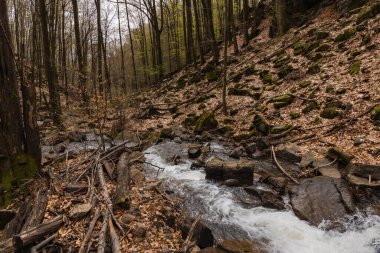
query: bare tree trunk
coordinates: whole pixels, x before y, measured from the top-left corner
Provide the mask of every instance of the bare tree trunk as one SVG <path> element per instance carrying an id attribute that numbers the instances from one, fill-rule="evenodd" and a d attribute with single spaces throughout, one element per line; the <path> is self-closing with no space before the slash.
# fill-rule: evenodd
<path id="1" fill-rule="evenodd" d="M 202 0 L 203 9 L 204 9 L 205 20 L 208 32 L 209 38 L 206 38 L 206 40 L 210 41 L 212 50 L 213 52 L 213 60 L 215 64 L 217 64 L 219 60 L 219 51 L 216 40 L 215 35 L 213 21 L 212 7 L 212 3 L 211 0 Z"/>
<path id="2" fill-rule="evenodd" d="M 242 27 L 243 33 L 243 37 L 244 43 L 243 41 L 243 46 L 247 46 L 249 42 L 248 22 L 249 16 L 249 9 L 248 0 L 243 0 L 243 23 Z"/>
<path id="3" fill-rule="evenodd" d="M 121 59 L 121 70 L 124 93 L 125 92 L 127 91 L 127 86 L 125 74 L 125 60 L 123 46 L 123 42 L 121 34 L 120 14 L 120 12 L 119 3 L 117 3 L 117 11 L 118 23 L 119 41 L 120 45 Z"/>
<path id="4" fill-rule="evenodd" d="M 193 4 L 195 20 L 196 39 L 197 41 L 200 58 L 200 63 L 203 64 L 204 64 L 205 61 L 204 56 L 202 41 L 202 36 L 200 30 L 200 26 L 201 26 L 199 18 L 198 7 L 197 0 L 193 0 Z"/>
<path id="5" fill-rule="evenodd" d="M 286 13 L 286 0 L 274 0 L 273 2 L 276 21 L 277 27 L 277 34 L 278 36 L 282 35 L 286 32 L 287 28 Z"/>
<path id="6" fill-rule="evenodd" d="M 56 72 L 55 61 L 52 55 L 51 43 L 49 43 L 49 36 L 47 18 L 47 13 L 45 4 L 45 0 L 39 0 L 39 9 L 40 13 L 39 14 L 40 18 L 42 35 L 43 47 L 43 51 L 45 67 L 46 76 L 48 83 L 50 103 L 50 106 L 53 122 L 56 126 L 62 127 L 60 99 L 56 81 Z"/>
<path id="7" fill-rule="evenodd" d="M 83 53 L 82 48 L 81 42 L 81 38 L 79 26 L 78 7 L 77 0 L 72 0 L 73 12 L 74 20 L 74 24 L 75 40 L 77 52 L 77 57 L 79 73 L 79 81 L 82 98 L 83 101 L 86 105 L 88 102 L 88 96 L 86 93 L 86 85 L 87 77 L 84 65 Z"/>
<path id="8" fill-rule="evenodd" d="M 223 92 L 222 105 L 223 111 L 226 115 L 227 111 L 226 91 L 227 81 L 227 63 L 228 65 L 227 54 L 228 40 L 227 36 L 229 28 L 229 20 L 228 16 L 229 11 L 227 7 L 229 6 L 227 5 L 230 0 L 226 0 L 224 1 L 225 5 L 225 15 L 224 22 L 225 20 L 224 29 L 224 67 L 223 86 Z"/>
<path id="9" fill-rule="evenodd" d="M 137 75 L 136 68 L 135 57 L 133 41 L 132 36 L 132 31 L 130 25 L 129 13 L 127 1 L 125 0 L 126 11 L 127 17 L 127 24 L 129 37 L 131 50 L 132 60 L 133 73 L 135 89 L 137 90 L 138 88 Z"/>

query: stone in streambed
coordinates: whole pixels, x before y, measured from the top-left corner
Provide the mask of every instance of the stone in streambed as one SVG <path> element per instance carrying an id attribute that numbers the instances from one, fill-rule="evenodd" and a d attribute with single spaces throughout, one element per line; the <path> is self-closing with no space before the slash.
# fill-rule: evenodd
<path id="1" fill-rule="evenodd" d="M 300 218 L 308 221 L 313 225 L 317 226 L 323 221 L 336 221 L 345 216 L 353 212 L 355 208 L 352 194 L 344 180 L 331 178 L 323 176 L 319 176 L 302 181 L 301 184 L 295 187 L 291 195 L 291 203 L 294 213 Z"/>
<path id="2" fill-rule="evenodd" d="M 195 159 L 199 157 L 202 153 L 202 145 L 194 144 L 189 144 L 188 147 L 188 155 L 190 159 Z"/>
<path id="3" fill-rule="evenodd" d="M 224 181 L 230 179 L 235 179 L 239 181 L 239 186 L 246 185 L 253 185 L 253 172 L 255 163 L 251 161 L 245 160 L 236 160 L 224 161 L 218 158 L 214 157 L 205 162 L 204 166 L 206 174 L 206 179 L 220 181 Z"/>

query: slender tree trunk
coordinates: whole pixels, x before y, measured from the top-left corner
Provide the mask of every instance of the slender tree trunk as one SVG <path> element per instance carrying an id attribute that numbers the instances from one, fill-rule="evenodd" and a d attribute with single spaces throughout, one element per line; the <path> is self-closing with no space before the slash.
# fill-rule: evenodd
<path id="1" fill-rule="evenodd" d="M 129 37 L 130 43 L 131 52 L 132 60 L 133 74 L 134 86 L 137 91 L 138 88 L 137 73 L 136 68 L 135 57 L 133 41 L 132 36 L 132 32 L 130 24 L 129 13 L 128 7 L 127 0 L 125 0 L 126 11 L 127 17 L 127 24 Z"/>
<path id="2" fill-rule="evenodd" d="M 203 9 L 204 9 L 205 20 L 209 36 L 209 38 L 205 38 L 210 41 L 212 50 L 213 52 L 213 60 L 215 64 L 217 64 L 219 60 L 219 51 L 216 40 L 215 35 L 213 21 L 212 7 L 212 3 L 211 0 L 202 0 Z"/>
<path id="3" fill-rule="evenodd" d="M 72 0 L 73 11 L 74 21 L 75 43 L 76 43 L 77 57 L 79 73 L 79 81 L 82 98 L 83 101 L 86 105 L 88 102 L 88 96 L 86 92 L 86 85 L 87 77 L 84 65 L 83 52 L 82 50 L 81 39 L 79 24 L 78 7 L 77 0 Z"/>
<path id="4" fill-rule="evenodd" d="M 275 0 L 273 1 L 274 5 L 274 9 L 277 27 L 277 34 L 278 36 L 282 35 L 286 32 L 287 28 L 286 11 L 286 0 Z"/>
<path id="5" fill-rule="evenodd" d="M 47 18 L 47 13 L 45 4 L 45 0 L 39 0 L 39 5 L 41 28 L 42 33 L 43 49 L 44 60 L 46 76 L 49 90 L 50 106 L 53 122 L 57 126 L 62 127 L 61 114 L 61 110 L 59 94 L 57 87 L 56 78 L 56 71 L 55 62 L 53 57 L 51 51 L 49 40 L 49 36 Z"/>
<path id="6" fill-rule="evenodd" d="M 125 94 L 127 90 L 127 86 L 125 74 L 125 60 L 123 46 L 123 42 L 121 32 L 120 14 L 119 2 L 118 4 L 117 2 L 117 9 L 118 25 L 119 41 L 120 45 L 121 59 L 121 70 L 123 86 L 123 87 Z"/>
<path id="7" fill-rule="evenodd" d="M 102 61 L 102 45 L 103 41 L 102 36 L 101 19 L 100 7 L 100 0 L 95 0 L 96 9 L 97 13 L 97 58 L 98 62 L 97 71 L 97 76 L 99 92 L 105 97 L 105 89 L 102 76 L 103 76 L 102 71 L 102 66 L 103 68 Z"/>
<path id="8" fill-rule="evenodd" d="M 193 0 L 193 4 L 195 20 L 196 39 L 200 57 L 200 63 L 203 64 L 204 64 L 205 61 L 204 56 L 202 41 L 202 36 L 200 30 L 201 25 L 200 22 L 198 8 L 197 0 Z"/>
<path id="9" fill-rule="evenodd" d="M 227 56 L 228 38 L 227 38 L 229 27 L 229 20 L 228 16 L 229 11 L 227 7 L 228 1 L 230 1 L 231 0 L 226 0 L 224 1 L 225 5 L 225 15 L 224 22 L 225 20 L 224 29 L 224 67 L 223 86 L 223 92 L 222 105 L 223 111 L 226 115 L 227 111 L 226 91 L 227 81 L 227 65 L 228 63 Z"/>
<path id="10" fill-rule="evenodd" d="M 249 42 L 249 34 L 248 30 L 249 24 L 248 25 L 249 13 L 249 9 L 248 0 L 243 0 L 243 22 L 242 27 L 243 33 L 243 37 L 244 43 L 243 41 L 243 46 L 247 46 Z"/>

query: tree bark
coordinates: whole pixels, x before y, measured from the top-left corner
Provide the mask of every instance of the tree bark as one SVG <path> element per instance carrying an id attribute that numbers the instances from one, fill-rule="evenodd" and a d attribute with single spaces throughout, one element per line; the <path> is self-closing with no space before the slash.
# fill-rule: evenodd
<path id="1" fill-rule="evenodd" d="M 49 40 L 49 35 L 47 19 L 48 16 L 45 4 L 45 0 L 39 0 L 39 6 L 41 27 L 43 46 L 43 52 L 45 67 L 46 76 L 48 84 L 51 114 L 52 114 L 53 123 L 58 127 L 62 127 L 61 112 L 60 100 L 56 82 L 56 70 L 54 58 L 52 56 L 52 51 L 51 44 Z"/>

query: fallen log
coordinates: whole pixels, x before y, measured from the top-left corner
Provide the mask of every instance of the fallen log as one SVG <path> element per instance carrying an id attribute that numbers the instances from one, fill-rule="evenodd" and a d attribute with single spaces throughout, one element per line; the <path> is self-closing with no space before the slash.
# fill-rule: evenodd
<path id="1" fill-rule="evenodd" d="M 44 187 L 35 194 L 33 201 L 31 212 L 28 213 L 28 216 L 21 230 L 21 232 L 27 231 L 28 230 L 42 223 L 47 205 L 48 201 L 48 191 L 47 187 Z"/>
<path id="2" fill-rule="evenodd" d="M 87 192 L 88 190 L 88 185 L 83 183 L 72 183 L 74 184 L 70 184 L 65 187 L 64 191 L 67 193 L 72 193 Z"/>
<path id="3" fill-rule="evenodd" d="M 112 250 L 113 253 L 119 253 L 123 252 L 121 250 L 120 242 L 118 238 L 118 236 L 113 225 L 112 220 L 110 217 L 108 220 L 109 232 L 111 240 Z"/>
<path id="4" fill-rule="evenodd" d="M 127 153 L 123 153 L 120 157 L 118 162 L 117 165 L 117 182 L 115 194 L 113 201 L 114 204 L 121 207 L 125 208 L 129 208 L 131 203 L 129 192 L 130 172 L 129 173 L 128 159 L 128 155 Z"/>
<path id="5" fill-rule="evenodd" d="M 98 244 L 97 251 L 99 253 L 103 253 L 105 252 L 106 244 L 106 235 L 108 228 L 108 224 L 109 216 L 108 212 L 104 212 L 102 213 L 103 219 L 103 221 L 101 230 L 99 234 L 98 240 Z"/>
<path id="6" fill-rule="evenodd" d="M 37 253 L 38 251 L 39 250 L 47 245 L 52 241 L 58 236 L 58 233 L 56 233 L 52 235 L 41 242 L 35 246 L 34 245 L 31 249 L 31 253 Z"/>
<path id="7" fill-rule="evenodd" d="M 97 208 L 95 212 L 95 214 L 89 225 L 88 229 L 82 242 L 79 250 L 78 253 L 82 253 L 86 252 L 86 248 L 85 248 L 87 243 L 88 243 L 91 238 L 94 228 L 98 219 L 99 219 L 100 215 L 99 209 Z"/>
<path id="8" fill-rule="evenodd" d="M 114 168 L 108 160 L 103 160 L 102 162 L 103 166 L 107 173 L 108 177 L 112 180 L 114 179 Z"/>
<path id="9" fill-rule="evenodd" d="M 16 215 L 6 226 L 3 232 L 3 235 L 2 240 L 6 240 L 7 239 L 12 238 L 13 235 L 20 233 L 21 230 L 23 226 L 25 220 L 27 216 L 30 212 L 32 207 L 31 201 L 28 197 L 20 206 Z"/>
<path id="10" fill-rule="evenodd" d="M 20 249 L 33 243 L 40 240 L 45 236 L 55 232 L 61 228 L 61 227 L 64 223 L 64 215 L 60 215 L 56 217 L 29 230 L 13 236 L 13 247 L 16 249 Z"/>

